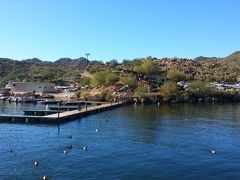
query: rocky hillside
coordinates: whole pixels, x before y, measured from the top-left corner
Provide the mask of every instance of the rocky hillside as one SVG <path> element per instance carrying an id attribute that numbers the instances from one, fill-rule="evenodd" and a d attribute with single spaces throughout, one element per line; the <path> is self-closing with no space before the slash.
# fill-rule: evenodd
<path id="1" fill-rule="evenodd" d="M 39 81 L 54 82 L 58 80 L 60 78 L 62 78 L 70 76 L 74 76 L 76 73 L 77 69 L 72 67 L 52 62 L 43 61 L 36 59 L 30 59 L 21 61 L 13 60 L 6 58 L 0 58 L 0 86 L 1 86 L 7 83 L 7 82 L 11 80 L 16 81 L 20 81 L 24 80 L 29 81 Z"/>
<path id="2" fill-rule="evenodd" d="M 182 60 L 178 59 L 172 60 L 173 59 L 163 60 L 158 60 L 160 67 L 167 71 L 171 70 L 175 70 L 185 72 L 185 73 L 193 75 L 193 77 L 199 80 L 212 81 L 224 82 L 231 83 L 235 83 L 240 81 L 240 52 L 238 51 L 224 58 L 209 58 L 201 57 L 194 60 Z"/>
<path id="3" fill-rule="evenodd" d="M 71 77 L 75 76 L 79 74 L 79 70 L 85 70 L 91 74 L 95 72 L 102 71 L 124 72 L 129 71 L 131 72 L 135 67 L 141 64 L 144 60 L 149 59 L 157 62 L 159 67 L 163 72 L 167 72 L 171 70 L 179 71 L 183 72 L 187 74 L 191 74 L 193 78 L 199 80 L 203 80 L 212 82 L 214 81 L 232 83 L 240 82 L 240 50 L 224 58 L 218 58 L 212 57 L 210 58 L 201 56 L 193 60 L 189 59 L 175 58 L 167 58 L 159 59 L 150 57 L 138 59 L 130 60 L 124 60 L 123 63 L 112 62 L 104 63 L 100 61 L 89 61 L 83 57 L 75 59 L 66 58 L 62 58 L 54 62 L 44 61 L 37 58 L 23 60 L 21 61 L 13 60 L 6 58 L 0 58 L 0 86 L 11 80 L 42 81 L 46 81 L 55 82 L 59 80 L 67 77 Z"/>
<path id="4" fill-rule="evenodd" d="M 63 65 L 71 66 L 72 67 L 81 69 L 85 68 L 88 64 L 89 62 L 86 58 L 82 57 L 75 59 L 66 58 L 62 58 L 56 61 L 55 62 L 55 63 Z"/>
<path id="5" fill-rule="evenodd" d="M 36 64 L 39 63 L 37 64 L 41 63 L 45 62 L 37 58 L 33 58 L 31 59 L 26 59 L 21 61 L 23 62 Z"/>
<path id="6" fill-rule="evenodd" d="M 227 57 L 227 59 L 231 59 L 240 60 L 240 51 L 237 51 L 233 53 Z"/>

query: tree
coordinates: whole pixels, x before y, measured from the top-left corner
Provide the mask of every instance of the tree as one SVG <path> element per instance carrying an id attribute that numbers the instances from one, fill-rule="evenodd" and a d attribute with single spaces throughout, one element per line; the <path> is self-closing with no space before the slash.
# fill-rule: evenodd
<path id="1" fill-rule="evenodd" d="M 97 68 L 98 70 L 97 66 L 93 66 L 89 68 L 89 73 L 91 74 L 95 74 L 93 73 L 97 72 Z"/>
<path id="2" fill-rule="evenodd" d="M 81 99 L 85 100 L 89 100 L 88 99 L 90 96 L 90 92 L 86 90 L 83 91 L 82 89 L 81 93 L 81 97 L 80 95 Z"/>
<path id="3" fill-rule="evenodd" d="M 119 79 L 118 75 L 114 73 L 110 72 L 106 73 L 106 83 L 107 85 L 111 85 L 118 81 Z"/>
<path id="4" fill-rule="evenodd" d="M 88 77 L 82 77 L 80 80 L 79 84 L 82 86 L 90 85 L 91 81 L 92 80 Z"/>
<path id="5" fill-rule="evenodd" d="M 110 85 L 111 85 L 119 80 L 119 78 L 115 73 L 104 71 L 106 72 L 98 72 L 93 75 L 92 81 L 92 85 L 95 86 Z"/>
<path id="6" fill-rule="evenodd" d="M 214 96 L 216 92 L 215 88 L 208 83 L 207 82 L 199 81 L 194 81 L 190 84 L 189 84 L 187 93 L 189 98 L 189 99 L 194 100 L 198 100 L 196 99 L 203 98 L 212 97 Z"/>
<path id="7" fill-rule="evenodd" d="M 105 84 L 106 80 L 106 72 L 96 72 L 93 76 L 93 77 L 91 82 L 93 86 L 101 86 Z"/>
<path id="8" fill-rule="evenodd" d="M 90 96 L 90 92 L 86 90 L 81 90 L 76 93 L 77 100 L 87 100 Z"/>
<path id="9" fill-rule="evenodd" d="M 168 71 L 167 75 L 167 79 L 177 82 L 182 81 L 187 81 L 192 79 L 192 75 L 190 74 L 184 74 L 186 73 L 179 71 L 175 71 L 172 70 Z"/>
<path id="10" fill-rule="evenodd" d="M 118 63 L 119 62 L 115 59 L 113 59 L 109 61 L 109 64 L 113 67 L 117 65 Z"/>
<path id="11" fill-rule="evenodd" d="M 177 84 L 175 82 L 167 81 L 169 82 L 165 82 L 161 87 L 160 90 L 160 94 L 162 97 L 163 101 L 169 102 L 173 100 L 178 100 L 176 101 L 180 100 L 181 95 L 180 94 L 180 89 L 179 91 Z"/>
<path id="12" fill-rule="evenodd" d="M 131 88 L 136 86 L 137 82 L 136 77 L 134 75 L 130 74 L 125 74 L 127 75 L 122 76 L 120 80 L 123 85 L 127 85 Z"/>
<path id="13" fill-rule="evenodd" d="M 146 95 L 148 91 L 147 87 L 143 86 L 140 86 L 136 88 L 135 91 L 135 96 L 139 99 L 140 99 L 141 102 L 144 102 Z"/>
<path id="14" fill-rule="evenodd" d="M 150 75 L 158 72 L 159 68 L 158 70 L 158 63 L 154 61 L 150 60 L 146 60 L 148 61 L 144 61 L 144 63 L 142 65 L 145 71 L 145 73 Z"/>
<path id="15" fill-rule="evenodd" d="M 134 69 L 133 70 L 137 73 L 145 73 L 145 70 L 143 66 L 141 65 L 134 67 Z"/>
<path id="16" fill-rule="evenodd" d="M 159 72 L 159 67 L 157 62 L 152 60 L 146 60 L 140 65 L 135 67 L 134 70 L 135 72 L 139 73 L 143 73 L 149 75 L 151 75 Z"/>

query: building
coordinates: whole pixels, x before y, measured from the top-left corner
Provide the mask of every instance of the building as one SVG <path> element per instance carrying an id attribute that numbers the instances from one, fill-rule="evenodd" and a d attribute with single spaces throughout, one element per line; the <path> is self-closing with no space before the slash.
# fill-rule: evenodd
<path id="1" fill-rule="evenodd" d="M 29 93 L 29 92 L 38 94 L 49 93 L 53 93 L 57 90 L 55 90 L 55 85 L 54 83 L 50 83 L 32 82 L 10 82 L 6 85 L 6 89 L 9 89 L 11 93 L 16 94 L 20 94 Z"/>

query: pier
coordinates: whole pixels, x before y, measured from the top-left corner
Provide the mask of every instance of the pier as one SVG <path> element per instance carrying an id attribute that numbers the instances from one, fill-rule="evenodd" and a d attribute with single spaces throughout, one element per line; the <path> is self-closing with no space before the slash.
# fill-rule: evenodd
<path id="1" fill-rule="evenodd" d="M 94 114 L 103 111 L 118 107 L 122 105 L 123 103 L 119 102 L 121 103 L 102 103 L 101 105 L 86 107 L 80 109 L 76 109 L 67 111 L 57 110 L 28 110 L 24 111 L 24 115 L 0 115 L 0 123 L 4 122 L 11 123 L 29 123 L 50 124 L 59 124 L 71 121 L 85 116 Z"/>
<path id="2" fill-rule="evenodd" d="M 65 111 L 57 110 L 24 110 L 23 113 L 24 111 L 24 115 L 37 116 L 43 116 L 52 114 L 61 113 Z"/>
<path id="3" fill-rule="evenodd" d="M 62 103 L 63 105 L 70 106 L 87 105 L 85 104 L 90 105 L 97 105 L 108 104 L 108 102 L 104 102 L 90 101 L 77 101 L 75 102 L 68 102 Z"/>
<path id="4" fill-rule="evenodd" d="M 56 110 L 69 111 L 77 110 L 78 108 L 79 107 L 75 107 L 61 106 L 58 106 L 54 107 L 49 107 L 49 110 Z"/>

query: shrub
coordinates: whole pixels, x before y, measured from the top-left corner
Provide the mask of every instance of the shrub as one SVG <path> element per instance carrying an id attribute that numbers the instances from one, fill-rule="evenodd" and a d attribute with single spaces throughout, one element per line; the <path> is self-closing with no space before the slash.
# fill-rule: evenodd
<path id="1" fill-rule="evenodd" d="M 136 78 L 134 75 L 131 74 L 127 74 L 125 75 L 120 78 L 120 80 L 123 85 L 127 85 L 131 88 L 135 87 L 137 83 Z"/>
<path id="2" fill-rule="evenodd" d="M 187 92 L 188 96 L 189 99 L 194 100 L 198 99 L 199 98 L 203 98 L 214 97 L 216 94 L 216 89 L 208 83 L 207 82 L 199 81 L 194 81 L 190 84 L 189 84 Z"/>
<path id="3" fill-rule="evenodd" d="M 90 85 L 91 81 L 91 79 L 87 77 L 82 77 L 80 80 L 79 84 L 82 86 Z"/>
<path id="4" fill-rule="evenodd" d="M 144 86 L 140 86 L 136 88 L 135 91 L 135 95 L 141 102 L 145 102 L 144 101 L 146 97 L 146 95 L 148 91 L 146 87 Z"/>
<path id="5" fill-rule="evenodd" d="M 119 78 L 118 75 L 117 75 L 114 73 L 109 72 L 105 74 L 106 76 L 106 83 L 107 85 L 111 85 L 117 82 L 118 80 L 119 82 Z"/>
<path id="6" fill-rule="evenodd" d="M 176 83 L 175 82 L 167 81 L 169 82 L 165 82 L 161 87 L 160 90 L 160 94 L 162 97 L 163 101 L 169 102 L 173 100 L 179 101 L 180 99 L 181 101 L 181 93 Z"/>
<path id="7" fill-rule="evenodd" d="M 172 70 L 168 72 L 167 75 L 167 79 L 177 82 L 182 81 L 188 81 L 192 79 L 192 75 L 190 74 L 185 74 L 184 72 L 178 71 L 172 71 Z"/>
<path id="8" fill-rule="evenodd" d="M 134 70 L 135 72 L 140 73 L 148 74 L 149 75 L 154 74 L 159 72 L 159 68 L 158 63 L 152 60 L 146 60 L 140 65 L 135 67 Z"/>
<path id="9" fill-rule="evenodd" d="M 112 84 L 118 81 L 119 79 L 119 77 L 115 74 L 111 72 L 106 72 L 107 71 L 103 72 L 98 72 L 93 75 L 92 82 L 91 82 L 93 86 L 111 85 Z"/>

